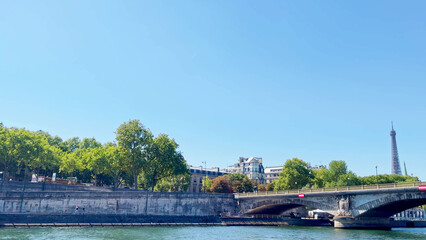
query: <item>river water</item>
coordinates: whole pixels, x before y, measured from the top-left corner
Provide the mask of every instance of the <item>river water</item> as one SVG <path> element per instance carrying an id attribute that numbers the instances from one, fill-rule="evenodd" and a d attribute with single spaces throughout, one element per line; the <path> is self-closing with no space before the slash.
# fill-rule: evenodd
<path id="1" fill-rule="evenodd" d="M 426 228 L 396 228 L 391 231 L 371 230 L 353 230 L 335 229 L 331 227 L 295 227 L 291 226 L 277 227 L 241 226 L 210 226 L 208 227 L 103 227 L 81 228 L 40 228 L 24 229 L 4 228 L 0 229 L 0 239 L 47 239 L 51 240 L 62 239 L 72 240 L 83 239 L 124 239 L 128 240 L 145 239 L 162 239 L 166 240 L 183 239 L 195 239 L 202 240 L 219 239 L 223 240 L 236 239 L 323 239 L 331 240 L 350 239 L 426 239 Z"/>

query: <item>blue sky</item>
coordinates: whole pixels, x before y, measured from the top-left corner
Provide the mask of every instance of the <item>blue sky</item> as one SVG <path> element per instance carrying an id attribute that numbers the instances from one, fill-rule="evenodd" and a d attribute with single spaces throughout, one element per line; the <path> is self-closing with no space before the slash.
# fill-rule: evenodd
<path id="1" fill-rule="evenodd" d="M 138 119 L 155 134 L 166 133 L 177 141 L 189 164 L 225 167 L 236 162 L 239 156 L 263 156 L 265 166 L 283 165 L 286 159 L 297 157 L 313 164 L 327 164 L 332 160 L 345 160 L 352 171 L 361 176 L 373 175 L 377 164 L 379 173 L 391 173 L 390 121 L 394 121 L 401 163 L 406 162 L 408 171 L 425 181 L 426 137 L 426 18 L 424 1 L 388 1 L 24 1 L 0 1 L 0 121 L 9 127 L 24 127 L 31 130 L 43 130 L 66 139 L 72 137 L 93 137 L 104 143 L 115 139 L 115 129 L 128 119 Z"/>

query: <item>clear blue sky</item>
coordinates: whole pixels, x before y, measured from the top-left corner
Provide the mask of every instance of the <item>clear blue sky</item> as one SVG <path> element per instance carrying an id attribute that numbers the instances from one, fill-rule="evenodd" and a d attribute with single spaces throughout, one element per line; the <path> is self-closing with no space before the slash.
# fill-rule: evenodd
<path id="1" fill-rule="evenodd" d="M 239 156 L 263 156 L 265 166 L 282 165 L 286 159 L 297 157 L 313 164 L 327 164 L 332 160 L 345 160 L 352 171 L 361 176 L 374 175 L 377 164 L 379 173 L 391 173 L 390 121 L 394 121 L 401 164 L 405 161 L 409 172 L 426 181 L 426 1 L 151 1 L 3 1 L 0 6 L 0 121 L 9 127 L 24 127 L 30 130 L 43 130 L 66 139 L 72 137 L 94 137 L 103 143 L 114 140 L 116 127 L 130 119 L 138 119 L 155 134 L 166 133 L 175 138 L 189 164 L 225 167 L 236 162 Z"/>

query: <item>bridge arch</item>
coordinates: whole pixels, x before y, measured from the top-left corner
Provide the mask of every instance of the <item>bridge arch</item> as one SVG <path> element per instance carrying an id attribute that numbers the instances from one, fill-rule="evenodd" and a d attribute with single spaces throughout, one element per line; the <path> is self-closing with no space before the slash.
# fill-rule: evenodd
<path id="1" fill-rule="evenodd" d="M 261 200 L 255 201 L 251 204 L 245 208 L 245 209 L 242 213 L 247 215 L 254 214 L 262 214 L 275 215 L 279 215 L 286 211 L 299 207 L 305 206 L 310 207 L 314 209 L 320 209 L 333 215 L 335 214 L 332 207 L 326 204 L 320 202 L 301 199 L 265 199 Z"/>
<path id="2" fill-rule="evenodd" d="M 396 201 L 394 197 L 385 197 L 383 198 L 377 199 L 364 204 L 358 207 L 356 211 L 360 212 L 359 213 L 358 217 L 382 217 L 387 218 L 393 216 L 393 215 L 408 209 L 426 204 L 426 198 L 412 198 L 407 199 L 403 198 Z"/>

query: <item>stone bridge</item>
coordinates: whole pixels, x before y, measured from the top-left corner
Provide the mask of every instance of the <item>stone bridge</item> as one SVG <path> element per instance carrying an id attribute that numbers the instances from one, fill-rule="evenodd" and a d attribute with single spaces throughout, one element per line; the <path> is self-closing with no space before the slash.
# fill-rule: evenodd
<path id="1" fill-rule="evenodd" d="M 243 215 L 261 214 L 278 215 L 286 211 L 297 207 L 304 206 L 322 210 L 329 213 L 334 216 L 334 226 L 338 228 L 390 228 L 390 217 L 397 213 L 410 208 L 426 204 L 426 191 L 420 191 L 422 183 L 410 183 L 408 184 L 399 184 L 349 187 L 317 190 L 309 189 L 296 191 L 268 192 L 260 192 L 256 194 L 240 194 L 235 196 L 238 201 L 239 213 Z"/>

